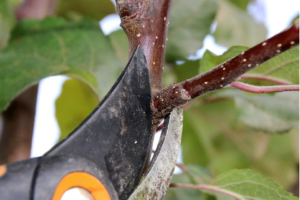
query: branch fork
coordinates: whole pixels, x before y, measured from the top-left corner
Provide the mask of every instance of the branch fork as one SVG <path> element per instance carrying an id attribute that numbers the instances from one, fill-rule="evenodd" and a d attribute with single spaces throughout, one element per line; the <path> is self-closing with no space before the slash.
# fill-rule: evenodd
<path id="1" fill-rule="evenodd" d="M 247 85 L 239 82 L 235 82 L 240 76 L 268 60 L 281 53 L 299 44 L 299 26 L 297 21 L 293 26 L 286 30 L 265 41 L 264 41 L 233 58 L 206 72 L 183 82 L 171 85 L 161 90 L 152 96 L 152 100 L 151 107 L 152 105 L 154 119 L 164 118 L 174 108 L 180 106 L 193 99 L 212 91 L 217 90 L 229 85 L 229 86 L 248 91 L 259 93 L 283 91 L 299 91 L 299 86 L 292 85 L 286 86 L 273 86 L 261 88 L 262 87 Z"/>

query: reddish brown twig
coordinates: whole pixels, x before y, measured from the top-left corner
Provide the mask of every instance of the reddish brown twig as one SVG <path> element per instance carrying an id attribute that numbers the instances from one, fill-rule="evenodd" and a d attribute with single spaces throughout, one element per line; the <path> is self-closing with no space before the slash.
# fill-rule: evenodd
<path id="1" fill-rule="evenodd" d="M 156 93 L 152 98 L 152 106 L 154 117 L 161 118 L 169 114 L 172 109 L 185 103 L 197 97 L 212 91 L 220 89 L 234 81 L 240 76 L 250 70 L 258 66 L 262 63 L 294 46 L 299 44 L 299 26 L 297 21 L 292 27 L 259 44 L 255 46 L 235 57 L 206 72 L 188 80 L 169 86 Z"/>
<path id="2" fill-rule="evenodd" d="M 251 85 L 244 83 L 236 81 L 228 85 L 230 87 L 237 88 L 237 89 L 253 93 L 268 93 L 275 92 L 292 91 L 299 91 L 299 85 L 284 85 L 266 86 L 257 86 Z"/>
<path id="3" fill-rule="evenodd" d="M 135 50 L 138 45 L 141 45 L 144 51 L 146 57 L 150 75 L 150 81 L 151 85 L 152 93 L 158 92 L 162 87 L 162 80 L 163 68 L 167 35 L 169 16 L 171 8 L 172 0 L 149 1 L 141 0 L 116 0 L 117 10 L 121 18 L 121 25 L 127 35 L 129 43 L 129 56 L 131 57 Z"/>
<path id="4" fill-rule="evenodd" d="M 181 164 L 177 163 L 176 166 L 181 170 L 184 172 L 188 172 L 187 166 L 186 168 L 183 164 Z"/>
<path id="5" fill-rule="evenodd" d="M 290 85 L 290 83 L 274 78 L 264 76 L 260 75 L 243 75 L 238 78 L 240 79 L 251 79 L 262 80 L 271 82 L 276 83 L 282 85 Z"/>

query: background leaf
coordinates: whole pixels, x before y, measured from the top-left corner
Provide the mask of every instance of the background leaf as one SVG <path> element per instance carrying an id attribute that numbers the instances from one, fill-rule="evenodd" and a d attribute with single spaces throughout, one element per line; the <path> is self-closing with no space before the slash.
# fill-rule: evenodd
<path id="1" fill-rule="evenodd" d="M 235 101 L 238 111 L 237 118 L 246 124 L 256 129 L 272 133 L 285 132 L 291 130 L 293 127 L 298 129 L 299 117 L 299 102 L 298 93 L 294 92 L 286 92 L 278 93 L 273 96 L 267 95 L 247 95 L 243 92 L 239 91 L 234 91 L 230 90 L 223 94 L 228 97 L 233 97 Z"/>
<path id="2" fill-rule="evenodd" d="M 241 0 L 243 1 L 239 0 L 226 0 L 233 4 L 239 8 L 243 10 L 247 10 L 247 8 L 249 4 L 251 1 L 252 0 Z"/>
<path id="3" fill-rule="evenodd" d="M 283 80 L 289 83 L 294 84 L 299 84 L 299 46 L 296 46 L 276 56 L 264 63 L 258 67 L 248 72 L 247 74 L 256 75 L 261 75 L 278 79 Z"/>
<path id="4" fill-rule="evenodd" d="M 266 39 L 267 31 L 265 27 L 262 23 L 256 22 L 254 18 L 244 10 L 241 9 L 235 5 L 229 2 L 230 1 L 221 0 L 220 5 L 216 19 L 217 21 L 217 27 L 213 35 L 217 43 L 221 45 L 229 47 L 233 45 L 253 46 L 258 43 Z"/>
<path id="5" fill-rule="evenodd" d="M 185 60 L 183 64 L 176 64 L 173 69 L 175 74 L 177 78 L 177 82 L 181 82 L 191 78 L 198 75 L 199 67 L 199 60 Z"/>
<path id="6" fill-rule="evenodd" d="M 11 8 L 8 0 L 1 0 L 0 3 L 0 50 L 4 48 L 7 44 L 9 37 L 11 28 L 13 27 L 14 23 L 14 16 L 12 8 Z"/>
<path id="7" fill-rule="evenodd" d="M 100 0 L 102 1 L 94 0 L 60 0 L 59 3 L 57 11 L 57 15 L 62 16 L 71 19 L 76 19 L 76 16 L 82 16 L 91 18 L 95 19 L 99 21 L 100 20 L 104 17 L 109 14 L 116 13 L 115 8 L 111 0 Z"/>
<path id="8" fill-rule="evenodd" d="M 267 178 L 256 172 L 249 170 L 231 170 L 217 177 L 215 181 L 214 180 L 214 185 L 226 190 L 231 191 L 241 196 L 247 200 L 253 199 L 272 200 L 276 199 L 277 200 L 285 200 L 299 199 L 294 197 L 289 193 L 284 190 L 281 186 L 275 183 L 271 180 Z"/>
<path id="9" fill-rule="evenodd" d="M 191 54 L 195 54 L 196 50 L 202 47 L 202 42 L 205 36 L 210 33 L 210 28 L 212 24 L 216 14 L 218 6 L 218 0 L 188 0 L 184 1 L 178 0 L 174 0 L 172 6 L 172 10 L 170 18 L 170 22 L 168 34 L 168 40 L 166 54 L 166 60 L 169 61 L 180 60 L 184 59 Z"/>
<path id="10" fill-rule="evenodd" d="M 122 64 L 120 65 L 125 67 L 128 61 L 129 51 L 128 52 L 129 46 L 127 36 L 123 30 L 118 30 L 109 34 L 108 37 L 116 54 L 117 57 Z"/>
<path id="11" fill-rule="evenodd" d="M 55 103 L 56 109 L 56 116 L 61 132 L 60 136 L 60 140 L 64 138 L 76 128 L 92 111 L 97 105 L 98 101 L 96 97 L 94 92 L 86 84 L 81 81 L 77 79 L 69 79 L 64 82 L 61 95 L 58 97 Z"/>
<path id="12" fill-rule="evenodd" d="M 207 49 L 203 56 L 200 60 L 200 68 L 199 73 L 203 73 L 210 70 L 211 69 L 228 60 L 236 56 L 242 52 L 248 49 L 247 47 L 239 46 L 233 46 L 231 47 L 221 55 L 218 56 L 213 54 L 213 53 L 208 50 Z"/>
<path id="13" fill-rule="evenodd" d="M 255 171 L 247 169 L 237 170 L 231 170 L 221 174 L 215 178 L 206 183 L 200 182 L 195 182 L 195 177 L 200 179 L 202 175 L 207 176 L 204 171 L 202 167 L 194 165 L 194 166 L 188 166 L 187 171 L 181 174 L 174 175 L 171 182 L 173 183 L 195 185 L 201 186 L 203 189 L 174 188 L 170 188 L 167 192 L 166 199 L 185 199 L 194 200 L 198 199 L 209 200 L 213 199 L 224 200 L 235 200 L 234 195 L 240 197 L 240 199 L 250 200 L 254 199 L 267 200 L 279 199 L 294 200 L 298 198 L 287 192 L 279 185 L 268 178 Z M 210 186 L 215 186 L 213 190 L 209 190 Z M 233 194 L 231 195 L 225 194 L 221 192 L 227 192 Z M 193 167 L 194 170 L 191 170 L 191 167 Z M 217 198 L 213 198 L 214 195 Z"/>
<path id="14" fill-rule="evenodd" d="M 295 138 L 299 132 L 293 130 L 288 133 L 271 135 L 248 126 L 239 120 L 239 109 L 235 103 L 233 94 L 227 96 L 231 97 L 219 96 L 216 93 L 223 93 L 227 90 L 231 91 L 234 89 L 223 89 L 225 90 L 203 96 L 201 99 L 194 100 L 187 108 L 184 113 L 182 144 L 182 152 L 183 162 L 185 165 L 196 164 L 209 169 L 213 176 L 218 175 L 232 169 L 250 168 L 267 175 L 288 189 L 296 181 L 298 168 L 297 169 L 298 142 Z"/>
<path id="15" fill-rule="evenodd" d="M 89 20 L 84 20 L 72 23 L 56 18 L 47 18 L 42 21 L 29 20 L 23 21 L 16 28 L 16 32 L 7 48 L 0 53 L 0 85 L 7 86 L 1 90 L 0 101 L 0 111 L 2 111 L 16 95 L 29 86 L 36 83 L 43 78 L 54 75 L 61 74 L 73 76 L 86 82 L 100 98 L 104 96 L 113 84 L 115 80 L 121 72 L 122 68 L 115 58 L 115 53 L 107 37 L 103 35 L 97 22 Z"/>

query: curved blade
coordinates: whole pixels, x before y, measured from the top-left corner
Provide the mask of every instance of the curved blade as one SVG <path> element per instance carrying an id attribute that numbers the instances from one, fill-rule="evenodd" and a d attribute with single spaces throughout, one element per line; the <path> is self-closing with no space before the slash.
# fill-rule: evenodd
<path id="1" fill-rule="evenodd" d="M 108 172 L 108 175 L 120 199 L 127 199 L 138 183 L 147 157 L 147 153 L 150 142 L 152 120 L 152 116 L 150 107 L 151 93 L 147 63 L 141 47 L 137 47 L 136 51 L 116 83 L 105 98 L 87 119 L 64 140 L 57 145 L 44 156 L 47 157 L 73 155 L 80 156 L 93 162 L 100 168 Z"/>
<path id="2" fill-rule="evenodd" d="M 181 141 L 182 129 L 183 112 L 182 108 L 175 108 L 171 113 L 165 120 L 164 125 L 159 143 L 155 154 L 150 164 L 149 170 L 141 179 L 142 181 L 132 194 L 128 200 L 150 199 L 148 200 L 157 199 L 162 199 L 165 195 L 170 184 L 171 180 L 178 156 L 180 148 Z"/>

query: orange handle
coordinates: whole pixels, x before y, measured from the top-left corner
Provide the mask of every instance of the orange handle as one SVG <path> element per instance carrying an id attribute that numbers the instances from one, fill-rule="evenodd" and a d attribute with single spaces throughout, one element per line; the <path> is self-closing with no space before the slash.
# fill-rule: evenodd
<path id="1" fill-rule="evenodd" d="M 110 196 L 107 190 L 104 186 L 98 179 L 91 175 L 87 173 L 83 172 L 75 172 L 68 174 L 64 177 L 62 179 L 57 186 L 54 194 L 52 200 L 60 200 L 63 194 L 69 189 L 75 187 L 80 187 L 89 191 L 95 200 L 111 200 Z"/>

